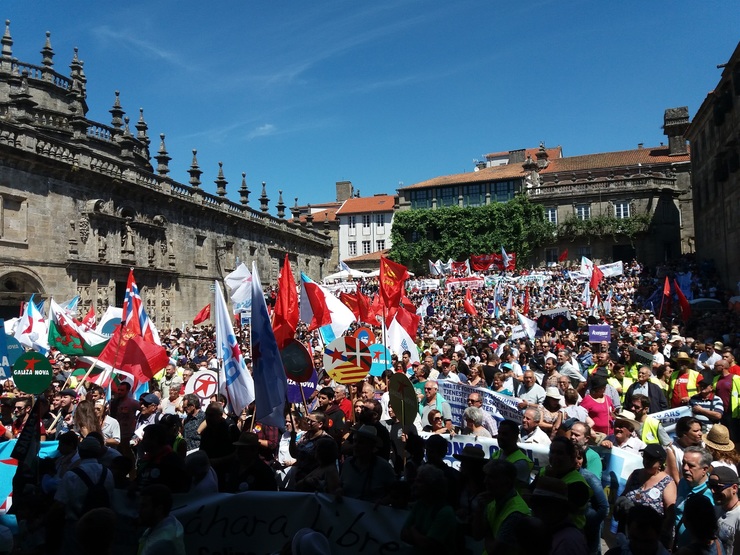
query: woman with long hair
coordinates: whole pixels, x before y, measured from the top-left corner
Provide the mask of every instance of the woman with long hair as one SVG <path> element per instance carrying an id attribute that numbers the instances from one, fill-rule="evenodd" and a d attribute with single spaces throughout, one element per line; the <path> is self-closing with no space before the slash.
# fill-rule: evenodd
<path id="1" fill-rule="evenodd" d="M 481 387 L 485 386 L 485 381 L 482 375 L 482 370 L 480 364 L 476 364 L 471 366 L 469 370 L 468 380 L 468 384 L 475 387 Z"/>
<path id="2" fill-rule="evenodd" d="M 83 400 L 77 404 L 74 414 L 73 420 L 74 422 L 74 429 L 82 438 L 86 437 L 89 433 L 94 431 L 102 434 L 102 429 L 100 421 L 95 411 L 95 405 L 93 401 Z"/>

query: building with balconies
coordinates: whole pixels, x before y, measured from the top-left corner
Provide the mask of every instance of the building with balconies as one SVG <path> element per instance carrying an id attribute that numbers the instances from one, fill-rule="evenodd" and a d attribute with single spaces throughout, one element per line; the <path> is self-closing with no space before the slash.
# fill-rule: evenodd
<path id="1" fill-rule="evenodd" d="M 716 268 L 729 285 L 735 286 L 740 280 L 740 251 L 736 248 L 740 241 L 740 156 L 740 42 L 728 62 L 722 66 L 722 74 L 716 87 L 709 93 L 697 112 L 686 133 L 692 148 L 693 197 L 696 232 L 696 252 L 700 259 L 713 261 Z"/>

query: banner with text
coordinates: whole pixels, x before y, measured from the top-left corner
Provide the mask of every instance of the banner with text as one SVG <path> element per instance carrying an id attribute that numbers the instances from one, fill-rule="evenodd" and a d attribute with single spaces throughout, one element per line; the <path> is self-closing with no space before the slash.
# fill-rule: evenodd
<path id="1" fill-rule="evenodd" d="M 334 555 L 412 553 L 411 547 L 400 541 L 400 530 L 409 512 L 344 497 L 339 503 L 331 496 L 323 494 L 284 492 L 246 492 L 237 494 L 215 494 L 206 498 L 176 497 L 172 512 L 183 525 L 187 555 L 219 555 L 247 553 L 258 555 L 279 553 L 300 529 L 307 528 L 320 532 L 328 538 Z"/>
<path id="2" fill-rule="evenodd" d="M 503 395 L 486 388 L 472 386 L 460 383 L 454 383 L 444 380 L 438 380 L 439 392 L 450 404 L 452 415 L 453 424 L 462 426 L 462 415 L 467 406 L 467 399 L 470 392 L 475 391 L 480 394 L 483 402 L 482 408 L 498 420 L 508 419 L 521 424 L 522 418 L 521 413 L 517 406 L 521 400 L 514 397 Z"/>

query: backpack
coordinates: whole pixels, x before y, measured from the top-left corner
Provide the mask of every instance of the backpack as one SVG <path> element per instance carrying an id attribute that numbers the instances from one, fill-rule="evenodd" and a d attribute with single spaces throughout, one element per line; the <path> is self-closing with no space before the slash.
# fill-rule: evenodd
<path id="1" fill-rule="evenodd" d="M 109 494 L 105 486 L 108 471 L 107 467 L 103 467 L 99 480 L 94 484 L 89 476 L 80 468 L 75 468 L 70 471 L 76 474 L 83 482 L 87 488 L 83 505 L 81 516 L 93 509 L 100 508 L 110 508 L 110 499 Z"/>

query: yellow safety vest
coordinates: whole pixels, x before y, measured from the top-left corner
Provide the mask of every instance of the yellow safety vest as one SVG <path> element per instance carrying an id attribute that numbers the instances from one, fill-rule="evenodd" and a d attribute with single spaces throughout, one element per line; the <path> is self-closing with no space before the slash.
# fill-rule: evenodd
<path id="1" fill-rule="evenodd" d="M 640 366 L 637 362 L 633 362 L 633 363 L 629 365 L 625 365 L 625 376 L 630 378 L 633 380 L 637 380 L 638 376 L 638 371 Z"/>
<path id="2" fill-rule="evenodd" d="M 697 393 L 697 382 L 701 374 L 694 370 L 690 369 L 688 371 L 688 378 L 687 391 L 689 398 Z M 679 370 L 672 372 L 669 382 L 669 389 L 667 395 L 669 405 L 671 403 L 675 385 L 679 375 Z"/>
<path id="3" fill-rule="evenodd" d="M 641 436 L 641 440 L 646 444 L 660 444 L 658 432 L 660 424 L 658 420 L 652 417 L 648 416 L 644 423 L 642 423 Z"/>
<path id="4" fill-rule="evenodd" d="M 732 374 L 732 376 L 731 403 L 730 409 L 732 418 L 740 418 L 740 376 Z M 717 375 L 713 380 L 713 384 L 716 390 L 716 385 L 721 376 Z M 724 411 L 728 411 L 728 407 L 724 407 Z"/>
<path id="5" fill-rule="evenodd" d="M 512 497 L 507 500 L 501 510 L 497 510 L 496 501 L 490 502 L 486 508 L 487 519 L 491 529 L 493 537 L 497 537 L 500 527 L 509 516 L 515 513 L 520 513 L 526 516 L 532 515 L 529 507 L 517 491 Z"/>
<path id="6" fill-rule="evenodd" d="M 622 391 L 621 390 L 620 399 L 623 405 L 625 401 L 625 395 L 627 391 L 632 384 L 633 383 L 633 379 L 625 375 L 620 384 L 619 379 L 613 376 L 607 378 L 607 382 L 617 391 L 620 386 Z"/>
<path id="7" fill-rule="evenodd" d="M 573 509 L 570 516 L 573 523 L 579 530 L 583 530 L 586 522 L 586 510 L 594 493 L 592 489 L 588 483 L 578 471 L 574 469 L 559 479 L 569 485 L 578 482 L 582 483 L 587 487 L 589 494 L 589 499 L 581 506 Z M 545 476 L 546 467 L 540 470 L 540 476 Z"/>
<path id="8" fill-rule="evenodd" d="M 505 457 L 505 460 L 514 464 L 519 461 L 522 460 L 526 461 L 530 474 L 534 466 L 533 462 L 521 449 L 517 448 L 512 453 Z M 501 459 L 504 452 L 500 449 L 492 455 L 490 459 Z M 521 484 L 517 483 L 516 488 L 520 494 L 522 490 L 527 489 L 528 485 Z"/>

